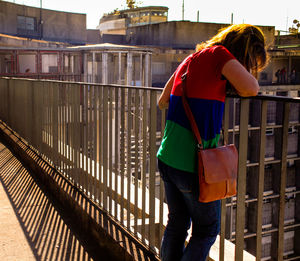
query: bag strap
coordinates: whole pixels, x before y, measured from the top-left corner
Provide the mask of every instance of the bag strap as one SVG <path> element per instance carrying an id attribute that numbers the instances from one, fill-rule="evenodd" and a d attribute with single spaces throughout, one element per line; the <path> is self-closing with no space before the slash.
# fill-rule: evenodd
<path id="1" fill-rule="evenodd" d="M 182 100 L 184 109 L 187 116 L 190 122 L 192 130 L 197 140 L 198 144 L 197 143 L 198 149 L 202 149 L 203 147 L 202 141 L 199 130 L 192 112 L 189 105 L 188 104 L 186 96 L 186 83 L 187 75 L 189 70 L 189 66 L 192 60 L 192 58 L 188 63 L 186 71 L 181 77 L 182 83 Z"/>

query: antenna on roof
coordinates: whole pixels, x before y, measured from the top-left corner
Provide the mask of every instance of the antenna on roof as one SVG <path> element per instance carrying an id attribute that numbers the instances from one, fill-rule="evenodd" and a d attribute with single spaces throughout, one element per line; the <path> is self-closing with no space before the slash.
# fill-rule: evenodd
<path id="1" fill-rule="evenodd" d="M 184 22 L 184 0 L 183 0 L 182 5 L 182 19 Z"/>

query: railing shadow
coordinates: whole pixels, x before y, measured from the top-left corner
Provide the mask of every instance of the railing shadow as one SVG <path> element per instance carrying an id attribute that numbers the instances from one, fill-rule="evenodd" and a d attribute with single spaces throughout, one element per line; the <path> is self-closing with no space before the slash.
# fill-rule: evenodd
<path id="1" fill-rule="evenodd" d="M 61 175 L 20 138 L 10 130 L 3 128 L 0 135 L 2 140 L 12 151 L 16 157 L 32 171 L 28 172 L 14 156 L 9 152 L 11 162 L 10 166 L 1 154 L 6 150 L 0 150 L 0 179 L 10 200 L 24 232 L 37 260 L 107 260 L 105 261 L 158 260 L 154 253 L 111 218 L 109 214 L 103 211 Z M 23 175 L 11 173 L 10 167 L 18 165 L 25 170 Z M 16 185 L 12 180 L 17 180 Z"/>
<path id="2" fill-rule="evenodd" d="M 53 204 L 47 194 L 39 186 L 27 170 L 11 153 L 7 148 L 1 146 L 0 153 L 0 180 L 11 204 L 22 229 L 34 255 L 36 260 L 93 260 L 93 258 L 89 253 L 84 241 L 77 236 L 73 231 L 70 225 L 70 220 L 63 218 L 64 214 Z"/>

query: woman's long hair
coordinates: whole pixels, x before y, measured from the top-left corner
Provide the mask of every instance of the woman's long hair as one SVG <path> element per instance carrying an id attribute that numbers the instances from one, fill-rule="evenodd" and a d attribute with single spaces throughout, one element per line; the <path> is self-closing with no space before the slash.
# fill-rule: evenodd
<path id="1" fill-rule="evenodd" d="M 263 32 L 257 27 L 252 25 L 246 24 L 235 24 L 222 29 L 216 35 L 206 42 L 201 44 L 198 44 L 196 48 L 198 51 L 208 47 L 211 47 L 217 45 L 221 45 L 227 48 L 245 67 L 248 71 L 252 70 L 255 74 L 258 71 L 262 70 L 267 63 L 267 58 L 265 38 Z"/>

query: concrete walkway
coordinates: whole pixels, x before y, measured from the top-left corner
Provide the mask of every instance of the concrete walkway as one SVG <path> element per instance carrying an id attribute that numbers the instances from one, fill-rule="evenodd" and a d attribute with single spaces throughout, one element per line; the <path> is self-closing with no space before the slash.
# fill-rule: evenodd
<path id="1" fill-rule="evenodd" d="M 63 217 L 36 183 L 24 166 L 20 163 L 2 143 L 0 143 L 0 261 L 45 260 L 92 260 L 85 248 L 84 243 L 71 230 L 69 224 L 70 222 Z"/>

